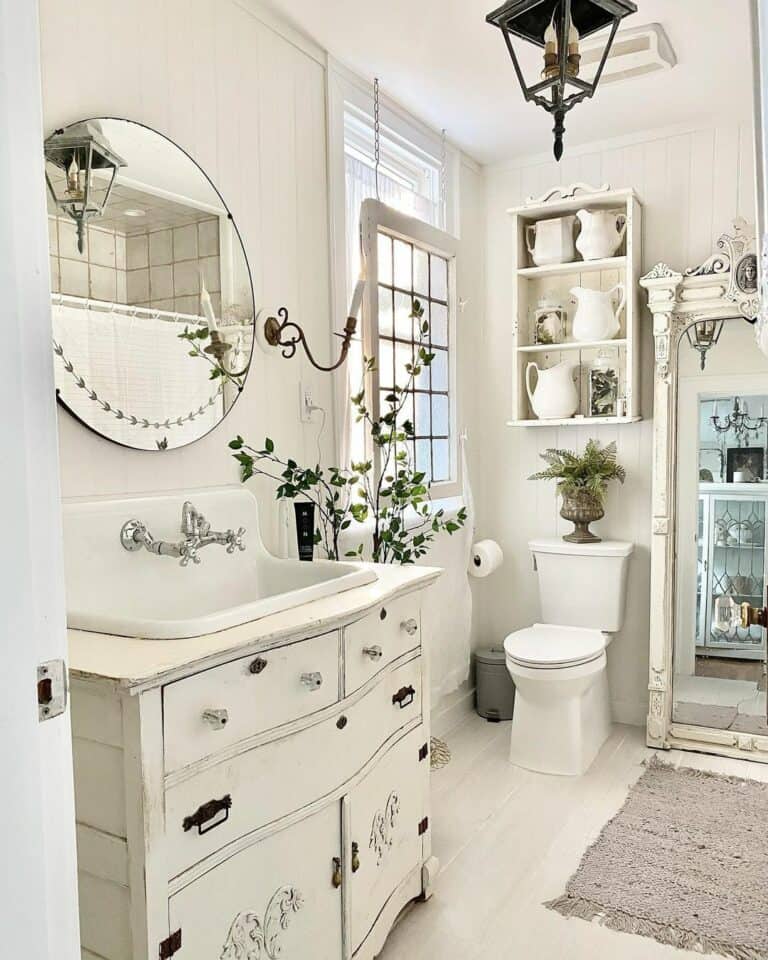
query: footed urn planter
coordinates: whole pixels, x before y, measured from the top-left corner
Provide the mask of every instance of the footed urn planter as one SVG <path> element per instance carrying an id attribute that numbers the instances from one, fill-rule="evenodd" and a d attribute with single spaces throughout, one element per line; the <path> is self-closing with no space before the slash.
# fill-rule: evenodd
<path id="1" fill-rule="evenodd" d="M 594 543 L 601 542 L 601 538 L 589 530 L 589 524 L 603 518 L 604 512 L 603 506 L 600 499 L 585 491 L 580 493 L 563 496 L 563 500 L 560 515 L 574 524 L 574 531 L 562 537 L 565 541 L 575 543 Z"/>

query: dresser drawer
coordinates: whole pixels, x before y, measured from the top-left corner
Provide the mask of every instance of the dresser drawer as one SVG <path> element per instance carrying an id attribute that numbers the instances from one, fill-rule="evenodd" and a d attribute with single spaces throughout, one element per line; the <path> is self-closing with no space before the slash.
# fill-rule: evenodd
<path id="1" fill-rule="evenodd" d="M 335 631 L 237 660 L 167 685 L 163 693 L 165 771 L 169 773 L 213 754 L 246 738 L 321 710 L 339 700 L 339 633 Z"/>
<path id="2" fill-rule="evenodd" d="M 345 694 L 348 695 L 358 688 L 385 666 L 405 653 L 420 646 L 420 594 L 414 594 L 396 599 L 344 628 L 345 670 Z"/>
<path id="3" fill-rule="evenodd" d="M 421 656 L 416 656 L 384 674 L 373 688 L 323 721 L 220 762 L 169 786 L 166 791 L 166 822 L 168 865 L 172 877 L 236 839 L 302 808 L 339 788 L 363 768 L 380 747 L 403 727 L 421 717 Z"/>

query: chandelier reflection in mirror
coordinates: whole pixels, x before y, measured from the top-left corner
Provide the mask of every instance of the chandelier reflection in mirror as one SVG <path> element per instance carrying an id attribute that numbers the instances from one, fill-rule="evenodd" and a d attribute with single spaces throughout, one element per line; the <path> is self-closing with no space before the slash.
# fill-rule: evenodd
<path id="1" fill-rule="evenodd" d="M 743 401 L 737 395 L 733 400 L 733 409 L 722 418 L 718 413 L 718 404 L 715 400 L 713 415 L 709 418 L 713 428 L 717 434 L 732 433 L 740 442 L 755 439 L 768 423 L 768 417 L 764 416 L 763 408 L 759 417 L 750 416 L 747 402 Z"/>
<path id="2" fill-rule="evenodd" d="M 594 96 L 620 23 L 623 18 L 637 11 L 637 5 L 631 0 L 509 0 L 486 17 L 485 21 L 501 30 L 525 99 L 533 102 L 554 116 L 554 156 L 559 161 L 562 156 L 566 114 L 579 103 Z M 580 40 L 606 29 L 610 31 L 592 79 L 585 78 L 581 63 Z M 538 61 L 538 75 L 526 81 L 525 56 L 515 49 L 516 37 L 543 50 L 543 63 Z"/>
<path id="3" fill-rule="evenodd" d="M 244 388 L 253 350 L 255 315 L 250 270 L 235 222 L 222 198 L 202 169 L 178 146 L 159 133 L 132 121 L 101 117 L 65 128 L 46 140 L 45 152 L 51 253 L 52 310 L 57 398 L 79 421 L 108 440 L 137 449 L 161 451 L 182 447 L 204 436 L 226 416 Z"/>

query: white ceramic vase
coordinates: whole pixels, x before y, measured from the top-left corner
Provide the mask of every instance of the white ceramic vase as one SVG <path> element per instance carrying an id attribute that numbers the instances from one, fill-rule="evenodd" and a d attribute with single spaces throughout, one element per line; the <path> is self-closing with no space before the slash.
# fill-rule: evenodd
<path id="1" fill-rule="evenodd" d="M 574 241 L 575 216 L 566 216 L 559 218 L 539 221 L 535 223 L 527 225 L 525 229 L 526 245 L 534 264 L 540 266 L 565 263 L 575 260 L 576 256 Z"/>
<path id="2" fill-rule="evenodd" d="M 572 417 L 579 407 L 579 397 L 573 379 L 573 372 L 579 366 L 575 361 L 566 360 L 548 368 L 540 368 L 536 362 L 530 362 L 526 369 L 526 388 L 531 408 L 539 419 L 566 419 Z M 535 369 L 537 376 L 535 389 L 532 385 L 532 374 Z"/>

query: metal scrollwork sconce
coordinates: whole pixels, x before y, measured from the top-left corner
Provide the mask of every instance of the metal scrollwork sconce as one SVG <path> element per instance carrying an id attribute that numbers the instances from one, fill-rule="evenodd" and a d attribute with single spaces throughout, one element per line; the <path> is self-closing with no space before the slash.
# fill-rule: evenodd
<path id="1" fill-rule="evenodd" d="M 309 360 L 315 368 L 324 372 L 332 372 L 341 366 L 345 361 L 357 327 L 357 317 L 352 315 L 347 318 L 343 333 L 334 334 L 342 339 L 341 352 L 339 359 L 331 365 L 323 365 L 317 362 L 312 353 L 306 339 L 303 329 L 296 323 L 290 320 L 287 308 L 281 307 L 277 312 L 278 317 L 268 316 L 264 322 L 264 337 L 269 346 L 282 348 L 282 354 L 284 358 L 289 359 L 295 355 L 299 344 L 301 344 Z"/>

